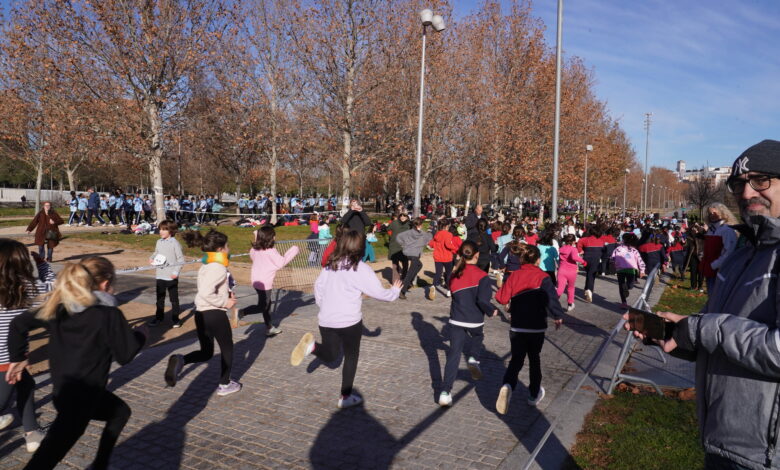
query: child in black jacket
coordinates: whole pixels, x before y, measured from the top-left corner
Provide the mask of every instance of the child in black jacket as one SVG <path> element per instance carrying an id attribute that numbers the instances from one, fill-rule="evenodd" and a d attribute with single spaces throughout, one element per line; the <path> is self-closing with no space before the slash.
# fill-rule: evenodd
<path id="1" fill-rule="evenodd" d="M 544 342 L 548 315 L 553 317 L 556 329 L 562 324 L 563 311 L 558 300 L 555 288 L 549 276 L 538 267 L 541 257 L 539 249 L 532 245 L 522 245 L 519 255 L 522 262 L 521 268 L 513 274 L 496 294 L 496 300 L 502 304 L 510 303 L 511 320 L 510 337 L 512 357 L 504 377 L 496 405 L 497 410 L 501 415 L 507 412 L 512 392 L 517 385 L 518 375 L 523 366 L 525 356 L 528 356 L 530 365 L 529 404 L 536 406 L 544 397 L 545 391 L 541 384 L 542 377 L 540 359 L 540 353 Z"/>
<path id="2" fill-rule="evenodd" d="M 467 336 L 471 337 L 467 364 L 473 379 L 478 381 L 482 376 L 478 359 L 483 343 L 484 315 L 496 316 L 498 312 L 491 303 L 492 288 L 488 273 L 476 266 L 479 259 L 479 251 L 475 242 L 467 241 L 461 245 L 459 252 L 460 258 L 453 272 L 449 288 L 452 294 L 449 324 L 450 346 L 445 367 L 443 385 L 439 400 L 440 406 L 450 406 L 452 402 L 451 391 L 457 374 L 461 356 L 463 352 Z"/>

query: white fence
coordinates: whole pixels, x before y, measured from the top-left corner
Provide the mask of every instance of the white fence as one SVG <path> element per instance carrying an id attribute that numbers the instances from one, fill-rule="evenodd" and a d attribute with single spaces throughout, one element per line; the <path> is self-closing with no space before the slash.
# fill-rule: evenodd
<path id="1" fill-rule="evenodd" d="M 7 203 L 21 203 L 22 196 L 25 197 L 28 205 L 34 205 L 36 197 L 36 189 L 0 188 L 0 202 Z M 61 205 L 70 198 L 70 194 L 68 191 L 46 190 L 41 190 L 41 201 L 50 201 L 56 205 Z"/>

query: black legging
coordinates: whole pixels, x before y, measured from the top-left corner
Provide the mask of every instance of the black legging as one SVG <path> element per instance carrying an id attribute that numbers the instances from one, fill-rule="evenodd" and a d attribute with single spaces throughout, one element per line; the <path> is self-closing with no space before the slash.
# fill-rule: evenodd
<path id="1" fill-rule="evenodd" d="M 324 362 L 332 362 L 337 359 L 339 352 L 339 346 L 342 346 L 344 355 L 342 370 L 342 378 L 341 395 L 344 397 L 351 395 L 355 376 L 359 355 L 361 337 L 363 329 L 362 320 L 351 326 L 343 328 L 332 328 L 320 326 L 321 343 L 316 343 L 313 353 L 315 356 Z"/>
<path id="2" fill-rule="evenodd" d="M 692 256 L 689 261 L 689 267 L 691 274 L 691 289 L 702 289 L 703 285 L 703 276 L 699 269 L 700 262 L 698 257 Z"/>
<path id="3" fill-rule="evenodd" d="M 506 372 L 503 379 L 503 384 L 509 384 L 512 389 L 515 390 L 518 380 L 518 374 L 522 369 L 526 355 L 529 357 L 529 376 L 530 382 L 528 388 L 531 399 L 537 397 L 541 386 L 542 375 L 541 368 L 540 355 L 545 337 L 545 333 L 526 333 L 510 331 L 510 339 L 512 356 Z"/>
<path id="4" fill-rule="evenodd" d="M 254 288 L 258 297 L 257 306 L 260 310 L 262 314 L 265 326 L 269 328 L 272 326 L 271 321 L 270 309 L 271 307 L 272 290 L 266 290 Z"/>
<path id="5" fill-rule="evenodd" d="M 85 393 L 81 386 L 75 391 L 69 393 L 66 386 L 53 400 L 58 413 L 39 448 L 25 467 L 26 470 L 44 470 L 53 469 L 84 433 L 91 420 L 105 421 L 106 425 L 103 430 L 92 469 L 97 470 L 108 468 L 110 456 L 120 434 L 131 415 L 131 410 L 125 402 L 112 393 L 104 389 Z"/>
<path id="6" fill-rule="evenodd" d="M 402 250 L 391 255 L 390 259 L 394 267 L 397 269 L 400 267 L 400 274 L 401 280 L 405 278 L 409 268 L 409 259 L 404 255 Z"/>
<path id="7" fill-rule="evenodd" d="M 469 328 L 451 324 L 448 324 L 450 343 L 450 347 L 448 352 L 444 370 L 444 374 L 442 386 L 442 391 L 450 393 L 456 379 L 462 353 L 467 346 L 467 355 L 476 359 L 480 357 L 484 339 L 483 326 Z"/>
<path id="8" fill-rule="evenodd" d="M 219 345 L 221 354 L 221 370 L 220 385 L 229 385 L 233 359 L 233 345 L 232 332 L 226 312 L 222 310 L 208 310 L 203 312 L 195 311 L 195 319 L 197 334 L 201 349 L 190 353 L 184 356 L 184 364 L 208 361 L 214 354 L 214 338 Z"/>
<path id="9" fill-rule="evenodd" d="M 442 279 L 442 273 L 444 277 L 444 287 L 449 290 L 449 285 L 452 271 L 453 267 L 453 262 L 440 262 L 436 261 L 435 264 L 435 273 L 433 281 L 433 285 L 434 287 L 438 285 Z"/>
<path id="10" fill-rule="evenodd" d="M 402 291 L 404 293 L 408 291 L 423 266 L 422 262 L 421 262 L 419 257 L 411 256 L 407 257 L 411 264 L 407 273 L 404 279 Z"/>
<path id="11" fill-rule="evenodd" d="M 600 258 L 594 258 L 584 257 L 585 261 L 587 262 L 586 271 L 586 280 L 584 288 L 586 290 L 594 291 L 595 282 L 595 278 L 600 268 Z"/>
<path id="12" fill-rule="evenodd" d="M 628 273 L 618 272 L 617 276 L 619 287 L 620 298 L 622 303 L 626 303 L 627 301 L 630 289 L 631 289 L 636 281 L 636 274 L 632 273 Z"/>

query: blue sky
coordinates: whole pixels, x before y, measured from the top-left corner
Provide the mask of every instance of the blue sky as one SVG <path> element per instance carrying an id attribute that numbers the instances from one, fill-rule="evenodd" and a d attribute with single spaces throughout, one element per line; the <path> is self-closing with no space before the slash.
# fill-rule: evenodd
<path id="1" fill-rule="evenodd" d="M 597 96 L 607 102 L 612 116 L 618 118 L 631 140 L 640 160 L 644 163 L 645 137 L 643 122 L 645 112 L 653 112 L 650 140 L 650 164 L 674 169 L 677 160 L 685 160 L 689 168 L 705 165 L 727 166 L 747 147 L 765 138 L 780 139 L 780 61 L 776 52 L 780 41 L 780 0 L 564 0 L 563 48 L 566 55 L 572 54 L 581 57 L 594 71 Z M 546 37 L 551 48 L 555 45 L 557 0 L 534 0 L 534 14 L 541 18 L 547 26 Z M 481 0 L 453 0 L 456 16 L 463 16 L 474 10 Z"/>

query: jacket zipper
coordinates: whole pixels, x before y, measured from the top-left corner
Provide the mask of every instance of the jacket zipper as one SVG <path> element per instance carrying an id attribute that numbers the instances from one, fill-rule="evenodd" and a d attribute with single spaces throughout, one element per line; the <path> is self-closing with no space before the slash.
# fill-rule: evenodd
<path id="1" fill-rule="evenodd" d="M 777 383 L 775 386 L 775 399 L 773 405 L 771 416 L 771 421 L 769 426 L 768 445 L 766 452 L 766 466 L 770 467 L 776 452 L 778 417 L 778 407 L 780 404 L 780 393 L 778 393 L 780 387 Z"/>

